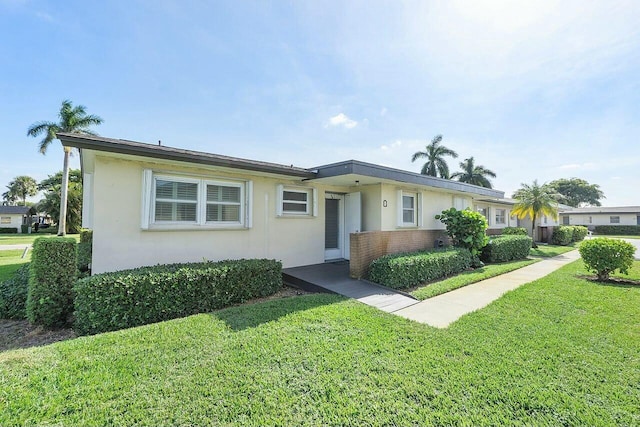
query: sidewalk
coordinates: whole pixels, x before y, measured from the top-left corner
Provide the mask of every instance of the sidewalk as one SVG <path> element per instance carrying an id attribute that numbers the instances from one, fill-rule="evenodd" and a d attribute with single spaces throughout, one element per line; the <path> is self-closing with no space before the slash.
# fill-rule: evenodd
<path id="1" fill-rule="evenodd" d="M 580 258 L 578 250 L 574 250 L 552 258 L 546 259 L 514 271 L 475 283 L 426 300 L 395 312 L 393 314 L 438 328 L 445 328 L 464 315 L 482 308 L 499 298 L 505 293 L 527 283 L 534 281 L 547 275 L 563 266 Z"/>
<path id="2" fill-rule="evenodd" d="M 27 247 L 32 248 L 32 244 L 30 243 L 24 243 L 24 244 L 4 245 L 0 245 L 0 251 L 5 250 L 23 250 Z"/>

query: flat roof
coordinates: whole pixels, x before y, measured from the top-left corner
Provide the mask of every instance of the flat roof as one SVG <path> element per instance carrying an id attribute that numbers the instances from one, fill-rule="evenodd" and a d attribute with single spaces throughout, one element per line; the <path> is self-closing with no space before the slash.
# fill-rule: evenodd
<path id="1" fill-rule="evenodd" d="M 350 160 L 316 167 L 317 175 L 315 179 L 319 179 L 351 174 L 377 178 L 444 189 L 449 190 L 475 194 L 488 197 L 500 198 L 504 197 L 504 192 L 497 190 L 478 186 L 447 179 L 435 177 L 388 167 L 355 160 Z"/>
<path id="2" fill-rule="evenodd" d="M 224 167 L 253 171 L 271 173 L 304 178 L 312 178 L 316 175 L 308 169 L 285 165 L 239 158 L 177 148 L 155 144 L 144 143 L 120 139 L 116 139 L 82 134 L 58 133 L 57 138 L 61 140 L 63 145 L 84 149 L 169 160 Z"/>

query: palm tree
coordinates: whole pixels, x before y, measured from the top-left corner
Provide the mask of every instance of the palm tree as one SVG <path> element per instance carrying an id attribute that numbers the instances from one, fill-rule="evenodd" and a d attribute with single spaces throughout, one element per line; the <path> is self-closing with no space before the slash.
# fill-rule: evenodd
<path id="1" fill-rule="evenodd" d="M 102 124 L 103 120 L 99 116 L 86 114 L 86 106 L 79 105 L 74 107 L 70 100 L 63 100 L 59 113 L 59 123 L 44 121 L 38 122 L 29 127 L 27 135 L 34 137 L 43 134 L 45 135 L 40 143 L 39 150 L 42 154 L 46 153 L 47 149 L 53 140 L 57 139 L 56 134 L 60 132 L 94 135 L 96 134 L 90 130 L 90 126 Z M 58 235 L 64 236 L 66 232 L 66 216 L 69 168 L 69 156 L 72 148 L 63 146 L 64 154 L 63 175 L 61 191 L 60 212 Z"/>
<path id="2" fill-rule="evenodd" d="M 495 178 L 497 174 L 481 165 L 474 165 L 474 157 L 470 157 L 459 163 L 460 167 L 463 171 L 454 173 L 450 178 L 457 178 L 459 182 L 462 182 L 488 188 L 492 188 L 492 185 L 490 181 L 487 177 Z"/>
<path id="3" fill-rule="evenodd" d="M 537 247 L 535 240 L 535 225 L 536 219 L 542 215 L 547 215 L 548 217 L 557 218 L 558 208 L 558 203 L 557 201 L 560 196 L 552 187 L 547 184 L 539 185 L 535 179 L 532 185 L 525 184 L 521 184 L 521 188 L 514 192 L 513 196 L 517 201 L 511 213 L 522 219 L 526 217 L 530 217 L 532 221 L 532 228 L 533 248 Z"/>
<path id="4" fill-rule="evenodd" d="M 8 191 L 2 194 L 5 200 L 14 202 L 20 197 L 23 201 L 23 206 L 26 206 L 26 198 L 29 196 L 34 196 L 37 194 L 38 190 L 37 182 L 31 176 L 18 176 L 11 181 L 7 187 Z"/>
<path id="5" fill-rule="evenodd" d="M 442 135 L 436 135 L 426 147 L 426 151 L 419 151 L 413 154 L 412 158 L 412 162 L 414 162 L 418 159 L 426 157 L 427 161 L 423 166 L 421 170 L 421 174 L 437 177 L 439 174 L 441 178 L 449 179 L 449 170 L 448 165 L 444 159 L 445 156 L 450 156 L 454 158 L 458 158 L 458 154 L 454 151 L 441 144 L 442 139 Z"/>

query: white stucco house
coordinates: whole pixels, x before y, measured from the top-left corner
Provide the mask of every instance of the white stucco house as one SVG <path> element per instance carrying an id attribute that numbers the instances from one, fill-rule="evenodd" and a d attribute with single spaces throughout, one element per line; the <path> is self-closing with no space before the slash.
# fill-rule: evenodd
<path id="1" fill-rule="evenodd" d="M 511 206 L 501 201 L 504 192 L 353 160 L 315 167 L 309 169 L 111 138 L 59 133 L 63 145 L 80 149 L 84 184 L 83 227 L 93 229 L 93 274 L 161 263 L 247 258 L 270 258 L 282 260 L 284 267 L 308 265 L 338 259 L 350 260 L 352 277 L 360 277 L 372 259 L 387 253 L 433 247 L 435 240 L 444 236 L 444 225 L 433 216 L 450 207 L 477 209 L 485 214 L 493 231 L 514 224 L 510 214 Z"/>
<path id="2" fill-rule="evenodd" d="M 628 206 L 626 207 L 595 207 L 573 208 L 561 210 L 559 214 L 560 218 L 561 225 L 580 225 L 588 227 L 590 230 L 594 230 L 597 225 L 640 225 L 640 206 Z"/>
<path id="3" fill-rule="evenodd" d="M 21 233 L 22 225 L 31 223 L 32 208 L 28 206 L 10 206 L 0 205 L 0 229 L 16 229 L 17 233 Z"/>

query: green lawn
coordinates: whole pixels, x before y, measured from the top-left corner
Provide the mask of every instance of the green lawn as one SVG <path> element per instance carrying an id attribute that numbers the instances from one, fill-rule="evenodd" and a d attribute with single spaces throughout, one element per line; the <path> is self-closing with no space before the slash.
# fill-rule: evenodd
<path id="1" fill-rule="evenodd" d="M 615 238 L 632 239 L 640 239 L 640 236 L 636 235 L 595 235 L 593 237 Z"/>
<path id="2" fill-rule="evenodd" d="M 575 277 L 585 272 L 579 260 L 540 280 L 515 290 L 484 309 L 467 315 L 444 331 L 410 321 L 337 296 L 311 295 L 231 308 L 177 320 L 35 348 L 0 353 L 0 425 L 177 425 L 181 424 L 212 425 L 543 425 L 640 425 L 640 287 L 602 285 Z"/>
<path id="3" fill-rule="evenodd" d="M 26 262 L 29 262 L 31 257 L 31 252 L 29 251 L 24 259 L 21 258 L 24 250 L 0 250 L 0 282 L 4 281 L 11 277 L 16 270 L 20 267 L 20 265 Z"/>
<path id="4" fill-rule="evenodd" d="M 56 234 L 42 233 L 35 233 L 31 234 L 27 234 L 23 235 L 19 234 L 0 234 L 0 246 L 5 245 L 14 245 L 23 244 L 27 245 L 32 244 L 35 239 L 39 237 L 43 237 L 48 238 L 57 236 Z M 70 234 L 65 237 L 72 237 L 79 241 L 79 234 Z"/>
<path id="5" fill-rule="evenodd" d="M 545 257 L 553 257 L 573 250 L 577 248 L 577 245 L 562 246 L 552 245 L 547 245 L 539 244 L 537 248 L 532 248 L 530 252 L 530 256 L 547 258 Z"/>
<path id="6" fill-rule="evenodd" d="M 474 283 L 512 271 L 533 263 L 540 260 L 528 259 L 524 260 L 495 264 L 490 264 L 478 269 L 461 273 L 461 274 L 422 286 L 410 292 L 417 299 L 422 300 L 433 297 L 470 284 Z"/>

